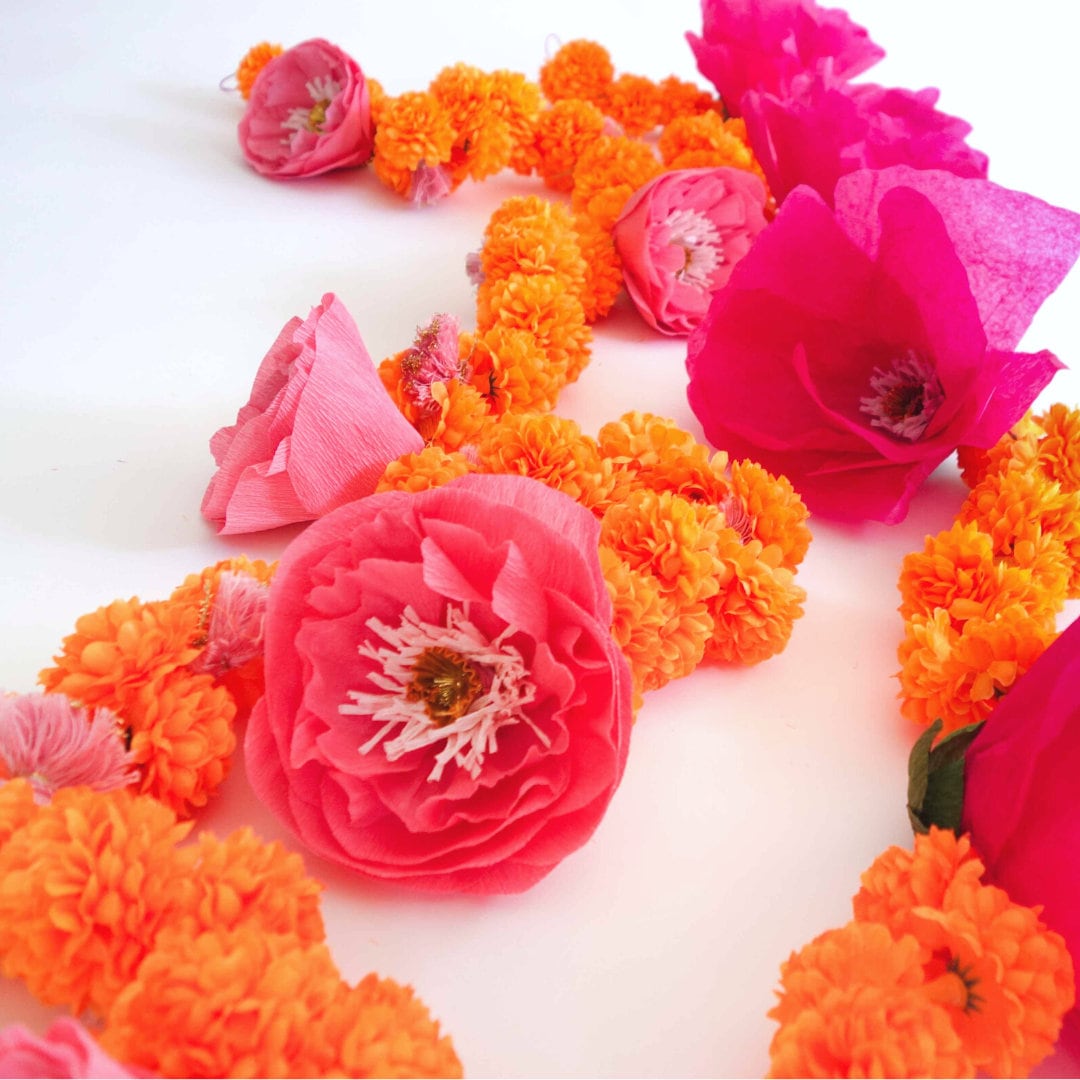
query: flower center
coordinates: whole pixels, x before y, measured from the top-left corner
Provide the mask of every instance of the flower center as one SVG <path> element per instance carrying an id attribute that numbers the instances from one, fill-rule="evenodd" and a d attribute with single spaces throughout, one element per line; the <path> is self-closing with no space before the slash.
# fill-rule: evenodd
<path id="1" fill-rule="evenodd" d="M 316 102 L 309 111 L 307 123 L 308 130 L 314 133 L 321 133 L 321 127 L 326 118 L 326 112 L 330 104 L 330 100 L 325 98 Z"/>
<path id="2" fill-rule="evenodd" d="M 492 640 L 470 621 L 462 608 L 447 607 L 444 625 L 426 622 L 410 607 L 406 607 L 396 628 L 372 618 L 365 624 L 376 636 L 359 646 L 359 655 L 377 662 L 366 678 L 377 690 L 348 690 L 349 702 L 338 707 L 341 714 L 363 717 L 378 727 L 358 751 L 366 755 L 380 745 L 391 762 L 407 753 L 441 745 L 427 780 L 438 781 L 450 760 L 478 778 L 487 755 L 498 750 L 498 732 L 508 727 L 524 723 L 546 748 L 551 741 L 525 710 L 537 695 L 520 652 L 507 641 L 515 631 L 510 626 Z"/>
<path id="3" fill-rule="evenodd" d="M 438 645 L 425 650 L 417 659 L 413 667 L 413 677 L 406 689 L 406 696 L 409 701 L 423 702 L 428 715 L 436 726 L 448 724 L 464 715 L 484 687 L 476 667 L 458 653 Z"/>
<path id="4" fill-rule="evenodd" d="M 721 237 L 714 224 L 701 212 L 684 208 L 670 212 L 663 222 L 669 233 L 669 244 L 683 247 L 684 265 L 674 273 L 675 278 L 684 284 L 707 292 L 711 287 L 711 276 L 724 261 Z"/>
<path id="5" fill-rule="evenodd" d="M 907 354 L 886 367 L 875 367 L 870 379 L 871 395 L 860 398 L 859 410 L 871 418 L 871 426 L 882 428 L 895 437 L 913 442 L 921 438 L 944 400 L 944 390 L 932 362 L 910 349 Z"/>
<path id="6" fill-rule="evenodd" d="M 732 494 L 728 494 L 719 504 L 719 508 L 723 514 L 726 525 L 737 532 L 743 545 L 747 545 L 753 537 L 756 519 L 749 513 L 743 500 Z"/>
<path id="7" fill-rule="evenodd" d="M 943 973 L 925 984 L 924 989 L 928 997 L 937 1004 L 950 1008 L 958 1009 L 967 1013 L 978 1012 L 985 1000 L 983 996 L 974 991 L 979 982 L 978 977 L 972 975 L 972 965 L 962 966 L 958 958 L 950 956 Z"/>
<path id="8" fill-rule="evenodd" d="M 326 120 L 327 112 L 334 99 L 341 91 L 342 87 L 328 75 L 315 77 L 304 85 L 312 103 L 309 107 L 300 106 L 292 109 L 281 125 L 284 130 L 297 132 L 304 131 L 316 134 L 322 134 L 322 127 Z"/>

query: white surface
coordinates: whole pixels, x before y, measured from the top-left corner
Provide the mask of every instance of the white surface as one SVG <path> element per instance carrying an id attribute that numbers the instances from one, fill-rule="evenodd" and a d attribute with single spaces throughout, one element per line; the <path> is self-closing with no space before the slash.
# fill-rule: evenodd
<path id="1" fill-rule="evenodd" d="M 199 2 L 7 5 L 0 50 L 7 105 L 2 129 L 0 296 L 3 386 L 0 402 L 0 553 L 2 557 L 0 687 L 27 691 L 76 616 L 118 596 L 162 597 L 189 572 L 233 552 L 275 557 L 295 529 L 232 542 L 216 537 L 197 512 L 212 467 L 206 440 L 245 401 L 257 364 L 283 323 L 334 290 L 345 300 L 376 360 L 408 345 L 415 325 L 444 310 L 474 324 L 473 297 L 461 266 L 499 200 L 540 186 L 514 177 L 465 187 L 440 206 L 413 212 L 361 171 L 293 184 L 268 182 L 245 168 L 234 139 L 242 103 L 216 86 L 252 42 L 324 36 L 341 45 L 392 92 L 424 86 L 440 67 L 459 60 L 536 74 L 548 34 L 601 39 L 623 72 L 696 76 L 683 31 L 701 27 L 693 0 L 518 4 L 498 0 L 239 5 Z M 759 1075 L 768 1067 L 769 1009 L 781 959 L 817 934 L 847 920 L 859 873 L 889 844 L 910 842 L 903 808 L 906 754 L 917 732 L 897 715 L 895 581 L 902 555 L 951 522 L 963 493 L 951 464 L 935 475 L 902 526 L 843 530 L 821 523 L 800 577 L 810 596 L 785 654 L 752 670 L 704 669 L 650 697 L 640 715 L 624 783 L 593 840 L 528 894 L 501 899 L 436 899 L 359 881 L 312 857 L 308 868 L 328 884 L 325 908 L 332 951 L 349 980 L 373 970 L 413 984 L 452 1035 L 469 1075 Z M 1076 74 L 1072 32 L 1056 2 L 998 3 L 851 0 L 850 9 L 890 54 L 871 77 L 899 86 L 941 85 L 944 109 L 969 118 L 996 180 L 1080 210 L 1075 141 Z M 630 408 L 650 409 L 698 430 L 686 405 L 682 345 L 654 337 L 629 309 L 598 326 L 593 363 L 559 406 L 589 431 Z M 1080 366 L 1079 273 L 1044 308 L 1026 342 Z M 250 821 L 268 838 L 285 834 L 251 796 L 238 768 L 203 821 L 220 832 Z M 44 1025 L 47 1015 L 18 984 L 0 981 L 0 1020 Z M 1042 399 L 1080 403 L 1080 378 L 1065 372 Z"/>

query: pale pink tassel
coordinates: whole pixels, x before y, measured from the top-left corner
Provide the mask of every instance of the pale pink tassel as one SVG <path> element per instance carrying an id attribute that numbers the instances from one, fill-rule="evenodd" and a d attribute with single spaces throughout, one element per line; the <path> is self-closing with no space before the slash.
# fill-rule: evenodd
<path id="1" fill-rule="evenodd" d="M 221 574 L 207 633 L 207 646 L 190 666 L 192 670 L 219 677 L 259 656 L 263 652 L 264 629 L 268 591 L 267 586 L 247 574 L 228 571 Z"/>
<path id="2" fill-rule="evenodd" d="M 441 166 L 430 166 L 422 162 L 414 172 L 409 198 L 415 206 L 427 206 L 439 201 L 451 192 L 452 188 L 448 172 Z"/>

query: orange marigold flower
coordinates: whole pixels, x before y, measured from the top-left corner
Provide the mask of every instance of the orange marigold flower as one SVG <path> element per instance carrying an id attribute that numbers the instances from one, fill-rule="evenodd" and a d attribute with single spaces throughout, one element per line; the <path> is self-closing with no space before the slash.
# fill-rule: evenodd
<path id="1" fill-rule="evenodd" d="M 263 69 L 270 61 L 283 52 L 283 47 L 279 44 L 272 44 L 265 41 L 251 47 L 238 64 L 236 71 L 237 87 L 245 101 L 249 99 L 256 79 Z"/>
<path id="2" fill-rule="evenodd" d="M 612 82 L 603 106 L 605 113 L 617 122 L 629 136 L 639 136 L 651 131 L 661 123 L 664 111 L 660 88 L 651 80 L 642 76 L 624 73 Z"/>
<path id="3" fill-rule="evenodd" d="M 1035 417 L 1034 422 L 1042 431 L 1038 444 L 1038 461 L 1040 468 L 1066 492 L 1080 491 L 1080 409 L 1069 408 L 1059 403 L 1051 406 L 1048 411 Z"/>
<path id="4" fill-rule="evenodd" d="M 546 350 L 530 330 L 497 325 L 478 336 L 471 338 L 470 362 L 472 367 L 472 384 L 485 398 L 492 414 L 499 416 L 507 412 L 546 411 L 552 409 L 566 380 L 550 370 Z"/>
<path id="5" fill-rule="evenodd" d="M 431 384 L 431 395 L 438 408 L 435 412 L 423 412 L 413 420 L 418 432 L 428 444 L 436 445 L 447 452 L 454 452 L 476 440 L 486 423 L 489 411 L 486 399 L 470 384 L 454 379 L 447 382 L 435 382 Z"/>
<path id="6" fill-rule="evenodd" d="M 945 609 L 957 630 L 969 618 L 991 619 L 1006 607 L 1019 603 L 1033 618 L 1052 626 L 1054 615 L 1063 605 L 1064 593 L 1047 593 L 1033 577 L 1029 569 L 995 559 L 991 537 L 980 530 L 976 522 L 955 523 L 949 530 L 927 537 L 923 551 L 910 553 L 904 558 L 899 583 L 901 596 L 900 613 L 906 621 L 918 615 L 928 616 L 937 608 Z"/>
<path id="7" fill-rule="evenodd" d="M 343 985 L 316 1025 L 316 1037 L 310 1041 L 314 1053 L 312 1075 L 371 1077 L 406 1077 L 461 1078 L 462 1066 L 449 1036 L 441 1035 L 438 1022 L 433 1020 L 427 1007 L 409 988 L 370 973 L 354 989 Z"/>
<path id="8" fill-rule="evenodd" d="M 540 67 L 540 86 L 550 102 L 559 102 L 565 99 L 581 99 L 598 103 L 604 99 L 614 79 L 614 68 L 607 50 L 601 45 L 592 41 L 579 39 L 571 41 L 561 46 L 555 54 Z"/>
<path id="9" fill-rule="evenodd" d="M 31 820 L 37 811 L 31 784 L 27 779 L 20 777 L 9 779 L 2 759 L 0 759 L 0 831 L 0 849 L 4 846 L 11 836 Z"/>
<path id="10" fill-rule="evenodd" d="M 729 525 L 738 528 L 740 523 L 745 522 L 744 528 L 766 547 L 777 546 L 781 552 L 781 564 L 794 571 L 804 558 L 811 540 L 811 531 L 806 523 L 809 513 L 805 504 L 785 475 L 775 476 L 755 462 L 744 460 L 730 465 L 730 485 L 732 498 L 739 501 L 722 504 Z"/>
<path id="11" fill-rule="evenodd" d="M 888 851 L 868 870 L 855 903 L 856 917 L 879 919 L 895 936 L 912 935 L 922 948 L 927 997 L 945 1008 L 975 1066 L 998 1076 L 1025 1075 L 1052 1050 L 1064 1015 L 1074 1004 L 1073 966 L 1063 939 L 1040 922 L 1038 910 L 1012 903 L 1003 890 L 979 882 L 983 866 L 965 843 L 934 829 L 929 835 L 916 836 L 913 855 Z M 908 907 L 904 901 L 909 897 L 917 903 Z"/>
<path id="12" fill-rule="evenodd" d="M 781 652 L 789 641 L 795 620 L 802 616 L 806 593 L 794 580 L 793 572 L 781 563 L 783 550 L 777 545 L 764 546 L 758 539 L 746 540 L 734 527 L 721 527 L 718 553 L 721 565 L 718 579 L 719 590 L 708 603 L 715 627 L 706 648 L 706 656 L 719 661 L 754 664 Z M 718 519 L 723 523 L 726 515 L 720 514 Z"/>
<path id="13" fill-rule="evenodd" d="M 527 80 L 523 74 L 507 70 L 499 70 L 492 73 L 491 103 L 507 121 L 511 140 L 509 165 L 515 172 L 528 176 L 535 168 L 537 157 L 533 146 L 536 122 L 541 108 L 541 95 L 539 86 Z"/>
<path id="14" fill-rule="evenodd" d="M 572 206 L 577 213 L 589 216 L 603 229 L 610 230 L 621 213 L 626 201 L 637 189 L 650 181 L 662 171 L 662 165 L 647 143 L 632 138 L 602 135 L 581 153 L 574 168 Z"/>
<path id="15" fill-rule="evenodd" d="M 580 428 L 574 421 L 548 413 L 508 414 L 497 422 L 487 425 L 479 439 L 478 448 L 480 471 L 525 475 L 563 492 L 590 509 L 606 498 L 613 483 L 612 467 L 599 454 L 594 440 L 581 434 Z"/>
<path id="16" fill-rule="evenodd" d="M 617 464 L 630 467 L 637 471 L 647 470 L 673 455 L 690 455 L 707 461 L 709 451 L 689 433 L 679 427 L 671 420 L 651 413 L 627 412 L 617 420 L 609 422 L 600 429 L 597 441 L 601 453 Z"/>
<path id="17" fill-rule="evenodd" d="M 539 114 L 534 137 L 534 148 L 538 156 L 537 170 L 548 186 L 556 190 L 569 191 L 573 188 L 573 171 L 580 156 L 591 143 L 602 134 L 604 127 L 604 116 L 596 106 L 584 100 L 571 98 L 559 101 Z"/>
<path id="18" fill-rule="evenodd" d="M 578 245 L 573 219 L 565 207 L 543 200 L 513 198 L 506 201 L 486 228 L 480 263 L 485 282 L 505 279 L 515 272 L 526 274 L 553 274 L 562 277 L 569 288 L 578 293 L 584 289 L 587 268 Z"/>
<path id="19" fill-rule="evenodd" d="M 142 603 L 137 597 L 127 601 L 117 600 L 77 619 L 75 633 L 64 638 L 61 653 L 53 658 L 56 666 L 41 671 L 37 678 L 46 691 L 63 693 L 75 702 L 88 707 L 104 706 L 119 714 L 147 681 L 160 677 L 192 661 L 200 651 L 192 643 L 198 635 L 199 611 L 193 606 L 163 602 Z"/>
<path id="20" fill-rule="evenodd" d="M 987 474 L 1002 472 L 1015 468 L 1026 469 L 1033 466 L 1038 455 L 1038 439 L 1042 430 L 1029 411 L 989 449 L 966 446 L 958 447 L 958 461 L 963 479 L 971 488 L 982 481 Z"/>
<path id="21" fill-rule="evenodd" d="M 192 856 L 175 848 L 191 826 L 177 823 L 174 814 L 159 801 L 120 789 L 100 794 L 88 788 L 64 788 L 0 848 L 0 956 L 5 975 L 23 979 L 31 992 L 46 1004 L 65 1004 L 77 1013 L 88 1006 L 104 1014 L 148 952 L 160 927 L 190 901 Z"/>
<path id="22" fill-rule="evenodd" d="M 941 718 L 943 734 L 986 718 L 996 702 L 1047 648 L 1056 635 L 1016 604 L 999 612 L 993 619 L 971 618 L 959 630 L 954 627 L 946 610 L 938 607 L 929 616 L 916 616 L 906 624 L 906 635 L 899 647 L 901 713 L 922 726 Z"/>
<path id="23" fill-rule="evenodd" d="M 196 936 L 170 929 L 162 932 L 149 953 L 109 1011 L 101 1043 L 108 1053 L 127 1064 L 165 1076 L 219 1077 L 316 1075 L 309 1065 L 321 1052 L 318 1022 L 339 992 L 341 979 L 325 944 L 306 944 L 293 935 L 268 934 L 257 926 L 242 924 L 233 929 L 212 929 Z"/>
<path id="24" fill-rule="evenodd" d="M 713 110 L 698 115 L 677 117 L 666 125 L 659 138 L 658 147 L 664 164 L 670 168 L 695 167 L 686 164 L 681 160 L 686 154 L 706 152 L 711 155 L 708 159 L 709 166 L 725 165 L 750 170 L 754 163 L 753 155 L 747 143 L 728 127 L 721 115 Z"/>
<path id="25" fill-rule="evenodd" d="M 375 116 L 376 124 L 373 165 L 376 173 L 385 184 L 402 195 L 410 194 L 412 175 L 421 165 L 437 166 L 450 161 L 455 135 L 451 118 L 433 94 L 426 92 L 409 92 L 396 97 L 389 97 L 384 100 Z"/>
<path id="26" fill-rule="evenodd" d="M 501 107 L 492 101 L 495 85 L 492 76 L 475 67 L 461 63 L 442 69 L 428 88 L 449 116 L 455 135 L 448 166 L 452 182 L 456 186 L 467 177 L 479 181 L 500 171 L 508 165 L 513 147 L 513 140 L 509 121 L 504 115 Z"/>
<path id="27" fill-rule="evenodd" d="M 586 265 L 586 281 L 580 297 L 586 323 L 592 323 L 604 316 L 611 310 L 622 288 L 623 280 L 620 260 L 611 237 L 610 231 L 601 227 L 588 216 L 582 215 L 575 218 L 575 227 L 578 237 L 578 244 Z"/>
<path id="28" fill-rule="evenodd" d="M 717 594 L 722 566 L 718 552 L 722 519 L 715 509 L 683 498 L 670 492 L 657 492 L 646 488 L 630 492 L 623 502 L 611 505 L 602 517 L 600 542 L 614 548 L 632 568 L 649 572 L 658 580 L 664 593 L 682 607 L 691 607 Z"/>
<path id="29" fill-rule="evenodd" d="M 154 796 L 182 816 L 206 804 L 209 796 L 227 775 L 236 742 L 234 727 L 236 707 L 229 691 L 208 675 L 192 675 L 185 671 L 175 671 L 146 683 L 118 714 L 130 734 L 132 761 L 140 767 L 139 792 Z"/>
<path id="30" fill-rule="evenodd" d="M 712 110 L 720 111 L 718 101 L 712 94 L 693 83 L 681 80 L 674 76 L 669 76 L 661 81 L 658 85 L 660 104 L 660 114 L 659 123 L 666 125 L 678 116 L 695 115 Z"/>
<path id="31" fill-rule="evenodd" d="M 389 463 L 376 487 L 376 492 L 399 490 L 416 492 L 443 485 L 458 477 L 474 471 L 474 464 L 461 452 L 447 452 L 438 446 L 430 446 L 417 453 L 408 453 Z"/>

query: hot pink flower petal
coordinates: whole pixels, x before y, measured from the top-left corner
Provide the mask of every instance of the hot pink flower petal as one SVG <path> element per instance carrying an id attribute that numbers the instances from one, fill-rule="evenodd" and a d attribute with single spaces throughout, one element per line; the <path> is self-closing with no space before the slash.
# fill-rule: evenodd
<path id="1" fill-rule="evenodd" d="M 901 520 L 918 485 L 960 444 L 989 446 L 1017 420 L 1060 365 L 1052 353 L 1021 354 L 989 346 L 966 269 L 939 211 L 923 191 L 896 185 L 874 206 L 879 222 L 873 255 L 859 248 L 821 198 L 807 189 L 797 189 L 733 274 L 688 345 L 689 399 L 711 442 L 738 456 L 753 456 L 775 472 L 786 472 L 815 511 L 847 519 L 871 517 L 891 522 Z"/>
<path id="2" fill-rule="evenodd" d="M 235 425 L 219 430 L 210 442 L 218 468 L 204 496 L 201 513 L 224 533 L 250 532 L 314 518 L 373 491 L 387 463 L 404 453 L 420 451 L 424 442 L 388 397 L 349 313 L 333 294 L 327 294 L 305 321 L 290 320 L 259 367 L 249 403 L 240 410 Z"/>
<path id="3" fill-rule="evenodd" d="M 989 879 L 1003 888 L 1018 903 L 1043 906 L 1042 919 L 1064 937 L 1075 964 L 1080 964 L 1080 789 L 1077 785 L 1080 766 L 1080 625 L 1078 620 L 1063 632 L 995 708 L 967 753 L 962 828 L 972 834 L 972 841 L 987 866 Z M 1075 1009 L 1068 1018 L 1075 1032 L 1080 1034 L 1080 1016 Z"/>
<path id="4" fill-rule="evenodd" d="M 843 10 L 821 8 L 812 0 L 702 0 L 703 26 L 702 35 L 686 34 L 702 74 L 715 85 L 730 115 L 742 115 L 742 99 L 746 90 L 757 89 L 782 96 L 788 93 L 792 79 L 806 71 L 818 71 L 828 60 L 837 78 L 850 78 L 868 69 L 885 55 L 883 50 L 871 41 L 866 30 L 852 22 Z"/>
<path id="5" fill-rule="evenodd" d="M 251 718 L 246 745 L 249 774 L 256 792 L 315 852 L 365 873 L 434 891 L 518 892 L 534 883 L 592 835 L 626 766 L 630 722 L 628 670 L 609 633 L 610 607 L 597 555 L 597 521 L 574 501 L 526 477 L 470 476 L 419 494 L 385 493 L 345 506 L 309 528 L 286 552 L 271 589 L 267 626 L 267 693 Z"/>
<path id="6" fill-rule="evenodd" d="M 127 1078 L 142 1074 L 129 1071 L 106 1054 L 81 1024 L 69 1017 L 55 1020 L 42 1037 L 37 1036 L 21 1025 L 11 1025 L 0 1032 L 0 1076 L 14 1078 Z"/>
<path id="7" fill-rule="evenodd" d="M 687 335 L 705 314 L 714 292 L 721 289 L 764 225 L 765 187 L 757 177 L 743 169 L 721 168 L 681 170 L 663 173 L 631 195 L 613 228 L 612 237 L 621 261 L 626 288 L 643 319 L 660 332 L 675 335 Z"/>
<path id="8" fill-rule="evenodd" d="M 372 156 L 374 133 L 368 88 L 362 71 L 346 53 L 323 39 L 312 39 L 291 48 L 272 60 L 258 75 L 238 132 L 241 147 L 248 164 L 264 175 L 278 178 L 309 177 L 337 168 L 365 164 Z"/>
<path id="9" fill-rule="evenodd" d="M 136 777 L 115 716 L 106 709 L 88 710 L 76 707 L 62 694 L 34 694 L 0 694 L 0 775 L 25 778 L 30 781 L 39 802 L 47 802 L 59 788 L 84 785 L 99 791 L 108 791 L 131 784 Z"/>

